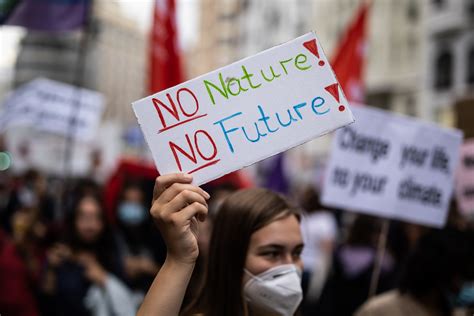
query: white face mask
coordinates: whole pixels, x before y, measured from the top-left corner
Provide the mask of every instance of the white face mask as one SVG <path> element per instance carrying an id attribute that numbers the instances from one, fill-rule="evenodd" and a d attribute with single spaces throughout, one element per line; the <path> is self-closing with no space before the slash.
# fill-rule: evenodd
<path id="1" fill-rule="evenodd" d="M 244 285 L 244 294 L 246 299 L 252 306 L 282 315 L 289 316 L 294 314 L 302 300 L 301 275 L 301 271 L 294 264 L 285 264 L 269 269 L 256 276 L 245 269 L 243 270 L 252 278 Z"/>

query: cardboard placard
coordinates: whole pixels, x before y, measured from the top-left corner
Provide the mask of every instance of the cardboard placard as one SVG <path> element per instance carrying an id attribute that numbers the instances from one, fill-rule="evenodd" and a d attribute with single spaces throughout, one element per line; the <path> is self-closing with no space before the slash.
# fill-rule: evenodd
<path id="1" fill-rule="evenodd" d="M 191 80 L 133 103 L 133 108 L 151 151 L 156 165 L 160 173 L 183 172 L 193 174 L 195 184 L 199 185 L 283 151 L 353 122 L 353 117 L 340 87 L 314 33 L 310 32 L 296 39 Z"/>
<path id="2" fill-rule="evenodd" d="M 444 225 L 453 189 L 454 177 L 459 155 L 459 150 L 462 140 L 462 133 L 457 130 L 443 129 L 433 124 L 369 107 L 357 108 L 353 109 L 358 122 L 337 132 L 333 140 L 331 155 L 325 178 L 322 197 L 323 204 L 383 217 L 402 220 L 430 226 L 440 227 Z"/>
<path id="3" fill-rule="evenodd" d="M 50 132 L 64 136 L 70 136 L 78 140 L 87 142 L 92 140 L 95 136 L 105 105 L 105 99 L 101 93 L 45 78 L 38 78 L 22 86 L 13 92 L 5 101 L 0 117 L 0 132 L 5 129 L 12 126 L 28 126 L 37 130 Z"/>

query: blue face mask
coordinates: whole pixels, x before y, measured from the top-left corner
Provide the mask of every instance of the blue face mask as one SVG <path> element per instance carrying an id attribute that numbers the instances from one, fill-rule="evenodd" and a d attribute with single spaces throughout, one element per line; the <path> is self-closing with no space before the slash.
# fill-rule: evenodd
<path id="1" fill-rule="evenodd" d="M 121 222 L 127 225 L 137 225 L 141 223 L 145 220 L 146 212 L 145 214 L 145 209 L 141 204 L 134 202 L 124 202 L 119 205 L 118 212 L 118 217 Z"/>
<path id="2" fill-rule="evenodd" d="M 457 297 L 456 298 L 455 305 L 459 307 L 467 307 L 474 306 L 474 281 L 470 281 L 472 282 L 465 282 L 462 287 Z"/>

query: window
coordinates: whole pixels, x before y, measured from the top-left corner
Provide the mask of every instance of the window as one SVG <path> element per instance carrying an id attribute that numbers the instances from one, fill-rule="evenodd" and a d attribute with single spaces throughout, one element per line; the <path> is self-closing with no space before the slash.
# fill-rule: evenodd
<path id="1" fill-rule="evenodd" d="M 386 92 L 381 92 L 377 93 L 370 93 L 366 95 L 366 102 L 372 106 L 378 107 L 379 108 L 389 110 L 392 106 L 391 97 L 390 93 Z"/>
<path id="2" fill-rule="evenodd" d="M 438 9 L 442 7 L 443 6 L 444 6 L 445 1 L 443 0 L 432 0 L 433 5 L 437 7 L 435 8 L 439 8 Z"/>
<path id="3" fill-rule="evenodd" d="M 471 23 L 474 21 L 474 0 L 469 0 L 467 4 L 467 12 L 468 12 Z"/>
<path id="4" fill-rule="evenodd" d="M 406 97 L 406 101 L 405 106 L 406 107 L 405 114 L 409 115 L 410 116 L 416 116 L 417 114 L 417 110 L 416 105 L 415 98 L 413 95 L 409 95 Z"/>
<path id="5" fill-rule="evenodd" d="M 435 76 L 434 87 L 438 89 L 448 89 L 451 87 L 453 74 L 452 75 L 453 65 L 453 60 L 451 52 L 446 50 L 439 53 L 435 61 Z"/>
<path id="6" fill-rule="evenodd" d="M 265 21 L 267 25 L 268 27 L 269 25 L 269 30 L 273 29 L 277 29 L 280 27 L 281 21 L 281 16 L 277 9 L 273 9 L 273 10 L 269 8 L 264 14 Z"/>
<path id="7" fill-rule="evenodd" d="M 468 58 L 467 63 L 468 67 L 467 68 L 467 83 L 472 84 L 474 84 L 474 45 L 472 45 L 469 50 L 467 57 Z"/>
<path id="8" fill-rule="evenodd" d="M 412 23 L 416 23 L 418 21 L 419 15 L 419 7 L 418 9 L 419 2 L 415 1 L 417 0 L 412 0 L 408 3 L 407 10 L 407 16 L 408 20 Z"/>

